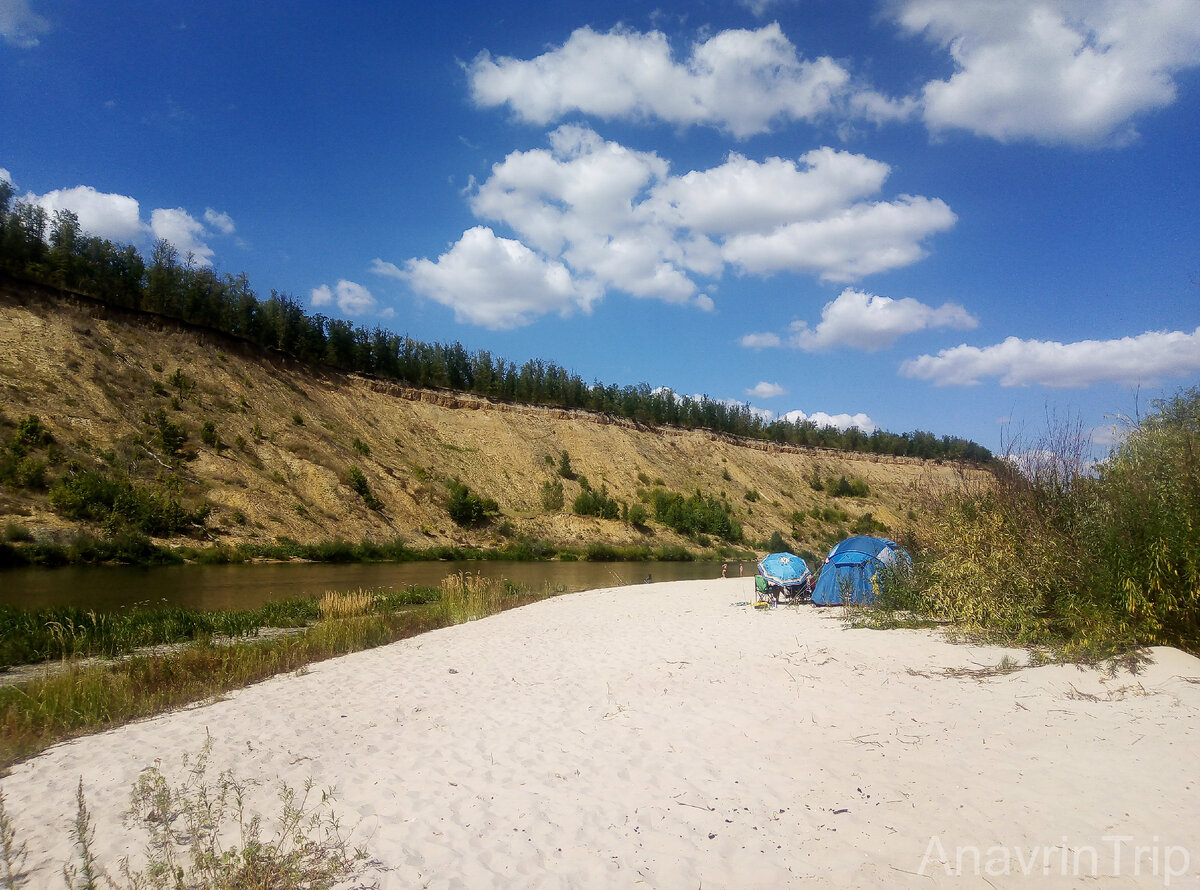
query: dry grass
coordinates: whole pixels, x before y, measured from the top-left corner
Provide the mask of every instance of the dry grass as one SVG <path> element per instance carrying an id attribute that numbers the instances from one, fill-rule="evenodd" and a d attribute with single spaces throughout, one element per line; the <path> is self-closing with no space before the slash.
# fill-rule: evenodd
<path id="1" fill-rule="evenodd" d="M 356 617 L 368 614 L 375 610 L 377 597 L 374 592 L 362 589 L 350 592 L 327 591 L 322 597 L 319 603 L 321 617 L 327 619 L 340 619 Z"/>

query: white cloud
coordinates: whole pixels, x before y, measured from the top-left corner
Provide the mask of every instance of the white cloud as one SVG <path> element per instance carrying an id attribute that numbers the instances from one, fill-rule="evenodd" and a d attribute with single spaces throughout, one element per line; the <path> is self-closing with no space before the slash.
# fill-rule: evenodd
<path id="1" fill-rule="evenodd" d="M 1028 140 L 1044 143 L 1094 144 L 1125 141 L 1136 134 L 1133 121 L 1137 115 L 1169 105 L 1176 97 L 1175 73 L 1200 64 L 1200 10 L 1194 0 L 972 0 L 898 0 L 891 4 L 891 15 L 905 31 L 923 36 L 948 50 L 957 70 L 947 79 L 928 82 L 923 90 L 923 116 L 932 132 L 957 128 L 1003 141 Z"/>
<path id="2" fill-rule="evenodd" d="M 929 235 L 952 228 L 958 218 L 942 200 L 900 195 L 894 202 L 855 203 L 823 218 L 799 220 L 776 228 L 767 234 L 749 233 L 734 235 L 726 240 L 722 253 L 725 259 L 747 272 L 761 274 L 783 271 L 817 274 L 821 279 L 833 282 L 849 282 L 871 274 L 910 265 L 928 255 L 921 243 Z"/>
<path id="3" fill-rule="evenodd" d="M 209 235 L 203 224 L 182 208 L 160 208 L 152 211 L 149 227 L 154 238 L 168 241 L 186 258 L 189 254 L 195 263 L 202 266 L 210 266 L 214 252 L 203 239 Z"/>
<path id="4" fill-rule="evenodd" d="M 777 334 L 766 332 L 764 333 L 755 333 L 744 335 L 739 342 L 743 347 L 757 349 L 780 347 L 782 344 L 781 338 Z"/>
<path id="5" fill-rule="evenodd" d="M 457 319 L 495 329 L 511 328 L 527 324 L 542 315 L 553 312 L 565 315 L 576 309 L 587 311 L 598 294 L 593 287 L 575 282 L 566 266 L 559 262 L 545 259 L 518 241 L 498 237 L 488 227 L 475 227 L 463 233 L 463 237 L 435 262 L 424 259 L 407 261 L 403 273 L 415 291 L 453 309 Z M 376 261 L 376 271 L 392 265 Z"/>
<path id="6" fill-rule="evenodd" d="M 467 68 L 474 101 L 483 106 L 508 105 L 521 119 L 544 125 L 576 111 L 606 119 L 659 119 L 679 125 L 715 125 L 741 138 L 768 131 L 776 120 L 810 120 L 835 111 L 843 115 L 859 112 L 895 116 L 909 113 L 902 103 L 890 103 L 879 96 L 862 103 L 849 72 L 831 57 L 803 60 L 776 22 L 755 30 L 725 30 L 692 45 L 689 57 L 676 61 L 666 36 L 660 32 L 641 33 L 620 28 L 602 34 L 584 26 L 572 33 L 564 44 L 530 60 L 493 56 L 484 51 Z M 770 0 L 748 0 L 753 11 L 762 12 Z"/>
<path id="7" fill-rule="evenodd" d="M 332 289 L 327 285 L 322 285 L 312 290 L 310 294 L 313 307 L 324 307 L 335 303 L 343 314 L 352 316 L 366 314 L 375 310 L 377 301 L 367 288 L 354 282 L 342 279 Z"/>
<path id="8" fill-rule="evenodd" d="M 739 5 L 743 6 L 755 16 L 760 18 L 768 12 L 772 7 L 786 3 L 796 2 L 793 0 L 738 0 Z"/>
<path id="9" fill-rule="evenodd" d="M 43 207 L 49 215 L 60 210 L 73 211 L 77 216 L 82 230 L 90 234 L 116 241 L 129 241 L 144 235 L 145 227 L 141 220 L 139 204 L 136 199 L 123 195 L 100 192 L 89 186 L 79 186 L 68 189 L 53 190 L 43 195 L 26 194 L 24 201 Z"/>
<path id="10" fill-rule="evenodd" d="M 900 370 L 904 376 L 932 381 L 936 385 L 975 385 L 983 378 L 998 378 L 1002 386 L 1038 384 L 1050 387 L 1086 387 L 1094 383 L 1147 384 L 1163 378 L 1180 377 L 1200 371 L 1200 330 L 1199 326 L 1194 332 L 1147 332 L 1137 336 L 1105 341 L 1088 340 L 1070 343 L 1009 338 L 999 344 L 982 348 L 962 345 L 939 352 L 936 356 L 925 355 L 903 362 Z"/>
<path id="11" fill-rule="evenodd" d="M 50 21 L 33 11 L 28 0 L 0 0 L 0 35 L 7 44 L 21 48 L 32 48 L 38 46 L 40 36 L 51 31 Z"/>
<path id="12" fill-rule="evenodd" d="M 941 200 L 905 195 L 893 201 L 867 200 L 879 193 L 891 168 L 865 156 L 823 147 L 792 161 L 774 157 L 758 163 L 734 152 L 718 167 L 672 177 L 668 163 L 654 152 L 641 152 L 605 140 L 588 128 L 566 125 L 549 134 L 550 148 L 511 152 L 471 196 L 471 208 L 479 218 L 508 225 L 543 261 L 562 264 L 590 299 L 609 289 L 712 311 L 712 297 L 701 293 L 695 276 L 717 277 L 730 265 L 750 274 L 766 274 L 783 270 L 810 273 L 829 280 L 846 281 L 915 262 L 926 254 L 923 239 L 954 224 L 956 217 Z M 398 267 L 377 259 L 376 273 L 400 275 Z M 493 312 L 489 324 L 502 325 Z"/>
<path id="13" fill-rule="evenodd" d="M 226 213 L 217 211 L 212 208 L 206 208 L 203 217 L 204 221 L 213 229 L 217 232 L 223 235 L 230 235 L 234 233 L 236 229 L 234 222 L 230 216 Z"/>
<path id="14" fill-rule="evenodd" d="M 11 186 L 15 186 L 10 173 L 7 169 L 0 167 L 0 181 L 3 181 L 7 183 Z"/>
<path id="15" fill-rule="evenodd" d="M 752 388 L 746 390 L 746 394 L 753 397 L 761 399 L 772 398 L 787 394 L 787 390 L 783 387 L 776 383 L 761 381 Z"/>
<path id="16" fill-rule="evenodd" d="M 860 412 L 852 415 L 844 413 L 832 415 L 822 412 L 816 412 L 809 414 L 799 410 L 794 410 L 782 415 L 780 419 L 793 423 L 810 421 L 819 428 L 826 427 L 834 427 L 844 431 L 854 426 L 869 435 L 878 428 L 868 415 Z"/>
<path id="17" fill-rule="evenodd" d="M 893 299 L 846 288 L 837 298 L 823 306 L 821 322 L 813 329 L 803 321 L 793 324 L 791 345 L 806 351 L 821 351 L 840 346 L 872 352 L 889 347 L 901 336 L 929 328 L 947 327 L 963 330 L 976 328 L 979 322 L 957 303 L 946 303 L 936 309 L 911 298 Z"/>

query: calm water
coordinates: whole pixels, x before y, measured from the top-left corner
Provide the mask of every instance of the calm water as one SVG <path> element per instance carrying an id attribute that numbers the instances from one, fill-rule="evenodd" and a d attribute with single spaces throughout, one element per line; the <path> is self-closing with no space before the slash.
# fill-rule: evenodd
<path id="1" fill-rule="evenodd" d="M 435 561 L 393 564 L 338 565 L 293 563 L 210 566 L 189 565 L 140 568 L 118 567 L 4 570 L 0 574 L 0 604 L 36 608 L 70 605 L 109 610 L 140 603 L 167 603 L 202 609 L 254 608 L 272 600 L 321 595 L 328 590 L 351 590 L 359 588 L 402 588 L 410 586 L 437 586 L 445 576 L 460 570 L 508 580 L 540 591 L 544 585 L 574 591 L 654 581 L 690 580 L 720 577 L 721 563 L 653 562 L 630 563 L 560 562 L 513 563 L 468 561 L 458 562 Z M 754 563 L 746 561 L 746 574 L 754 574 Z M 730 563 L 730 576 L 737 575 L 737 562 Z"/>

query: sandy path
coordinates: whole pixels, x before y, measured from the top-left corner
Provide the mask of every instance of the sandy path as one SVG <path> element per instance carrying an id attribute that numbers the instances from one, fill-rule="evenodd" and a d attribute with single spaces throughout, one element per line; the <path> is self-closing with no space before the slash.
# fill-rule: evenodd
<path id="1" fill-rule="evenodd" d="M 830 887 L 1200 887 L 1200 748 L 1191 734 L 1200 716 L 1200 660 L 1171 649 L 1154 649 L 1156 663 L 1135 676 L 1052 665 L 999 676 L 946 676 L 947 670 L 995 667 L 1010 650 L 951 645 L 924 631 L 845 631 L 833 612 L 806 607 L 761 613 L 731 604 L 751 596 L 750 578 L 637 586 L 574 594 L 315 666 L 305 675 L 276 678 L 217 702 L 58 747 L 15 768 L 1 785 L 31 851 L 32 887 L 59 887 L 76 784 L 82 775 L 97 826 L 96 848 L 110 865 L 142 842 L 121 828 L 119 817 L 139 769 L 158 761 L 168 774 L 211 733 L 214 766 L 260 782 L 254 803 L 272 813 L 277 781 L 336 786 L 339 809 L 380 865 L 371 876 L 383 888 L 579 887 L 727 888 Z"/>

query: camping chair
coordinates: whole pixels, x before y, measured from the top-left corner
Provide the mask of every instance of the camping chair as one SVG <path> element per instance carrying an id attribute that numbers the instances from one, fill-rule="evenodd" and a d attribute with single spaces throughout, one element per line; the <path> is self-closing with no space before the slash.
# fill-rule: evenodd
<path id="1" fill-rule="evenodd" d="M 755 589 L 759 602 L 769 602 L 774 606 L 778 606 L 778 589 L 771 585 L 765 577 L 759 574 L 755 574 Z"/>

